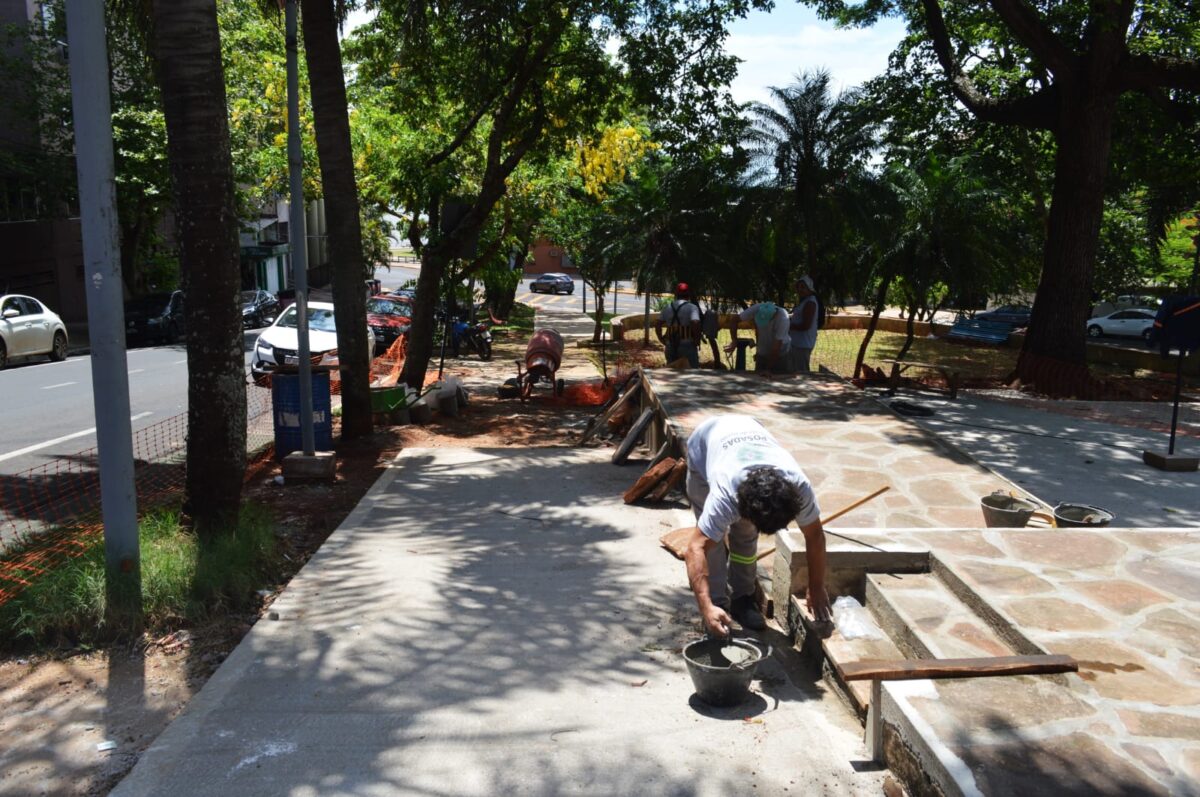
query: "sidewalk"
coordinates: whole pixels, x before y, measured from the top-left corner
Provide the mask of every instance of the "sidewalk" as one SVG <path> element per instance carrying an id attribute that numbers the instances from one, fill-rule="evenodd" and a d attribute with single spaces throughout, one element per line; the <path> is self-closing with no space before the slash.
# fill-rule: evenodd
<path id="1" fill-rule="evenodd" d="M 278 598 L 270 618 L 258 623 L 182 714 L 155 742 L 114 796 L 241 794 L 602 795 L 881 794 L 884 772 L 865 767 L 860 727 L 836 697 L 817 684 L 792 684 L 777 659 L 764 664 L 749 703 L 719 711 L 697 704 L 678 647 L 697 634 L 696 611 L 681 564 L 659 549 L 657 536 L 684 521 L 684 510 L 628 507 L 620 499 L 633 470 L 611 466 L 606 450 L 414 449 L 406 451 Z"/>
<path id="2" fill-rule="evenodd" d="M 1110 423 L 1011 402 L 991 400 L 965 393 L 954 401 L 926 392 L 900 391 L 899 397 L 929 407 L 937 413 L 931 417 L 913 419 L 920 427 L 936 433 L 978 461 L 1051 505 L 1064 501 L 1098 506 L 1116 513 L 1115 527 L 1155 527 L 1200 526 L 1200 473 L 1168 473 L 1149 467 L 1140 460 L 1143 449 L 1166 452 L 1168 436 L 1163 416 L 1169 421 L 1170 405 L 1126 406 L 1122 424 Z M 1193 436 L 1179 436 L 1176 452 L 1200 454 L 1200 442 Z M 1083 411 L 1082 402 L 1059 402 L 1061 409 Z M 1184 421 L 1195 420 L 1191 408 L 1184 408 Z M 1095 403 L 1096 408 L 1104 410 L 1110 403 Z M 1149 428 L 1127 425 L 1137 422 Z"/>

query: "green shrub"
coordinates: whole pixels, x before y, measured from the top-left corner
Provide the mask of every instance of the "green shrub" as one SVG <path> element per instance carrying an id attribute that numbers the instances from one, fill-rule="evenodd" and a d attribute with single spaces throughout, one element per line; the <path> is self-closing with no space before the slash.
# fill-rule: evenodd
<path id="1" fill-rule="evenodd" d="M 178 509 L 152 510 L 139 523 L 141 558 L 141 620 L 143 627 L 153 630 L 201 621 L 227 612 L 246 608 L 256 603 L 255 591 L 269 582 L 274 567 L 276 543 L 273 520 L 265 508 L 245 506 L 237 525 L 226 533 L 201 541 L 191 530 L 181 525 Z M 113 628 L 106 615 L 107 601 L 104 543 L 101 535 L 96 535 L 81 555 L 60 562 L 0 608 L 0 645 L 24 642 L 51 644 L 62 642 L 96 642 L 119 637 L 128 628 Z"/>

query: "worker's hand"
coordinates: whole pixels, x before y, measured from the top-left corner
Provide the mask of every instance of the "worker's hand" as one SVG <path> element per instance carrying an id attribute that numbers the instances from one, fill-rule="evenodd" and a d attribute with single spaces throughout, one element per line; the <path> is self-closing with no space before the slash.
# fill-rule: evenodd
<path id="1" fill-rule="evenodd" d="M 714 604 L 710 604 L 710 606 L 701 614 L 705 625 L 713 636 L 722 637 L 729 636 L 732 619 L 728 613 L 720 607 Z"/>
<path id="2" fill-rule="evenodd" d="M 811 614 L 817 622 L 826 623 L 832 621 L 832 613 L 829 598 L 826 589 L 822 586 L 814 588 L 810 586 L 807 591 L 807 606 Z"/>

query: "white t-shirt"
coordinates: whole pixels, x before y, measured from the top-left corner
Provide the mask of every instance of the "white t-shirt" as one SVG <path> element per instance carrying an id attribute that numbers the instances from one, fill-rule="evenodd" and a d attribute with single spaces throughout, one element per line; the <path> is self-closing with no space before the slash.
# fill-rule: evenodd
<path id="1" fill-rule="evenodd" d="M 761 304 L 754 304 L 738 314 L 741 321 L 755 321 L 756 327 L 756 343 L 762 357 L 769 354 L 771 345 L 776 341 L 781 341 L 781 354 L 787 353 L 790 348 L 790 318 L 785 308 L 779 307 L 768 324 L 764 325 L 758 323 L 755 316 Z"/>
<path id="2" fill-rule="evenodd" d="M 815 347 L 817 335 L 817 313 L 819 309 L 818 301 L 814 295 L 808 295 L 794 309 L 791 316 L 791 324 L 802 324 L 804 308 L 809 304 L 813 304 L 813 316 L 808 329 L 790 329 L 791 348 L 800 348 L 811 349 Z"/>
<path id="3" fill-rule="evenodd" d="M 689 332 L 690 324 L 701 322 L 701 313 L 697 304 L 689 300 L 676 299 L 668 306 L 663 309 L 660 314 L 660 322 L 669 328 L 670 324 L 677 322 L 684 330 L 681 335 L 681 340 L 696 342 L 694 336 Z M 676 308 L 678 308 L 678 315 L 676 320 Z"/>
<path id="4" fill-rule="evenodd" d="M 688 439 L 687 458 L 689 468 L 708 483 L 709 493 L 698 522 L 701 532 L 712 540 L 723 540 L 731 524 L 740 519 L 736 493 L 748 470 L 760 466 L 772 466 L 783 472 L 800 489 L 801 505 L 796 520 L 801 527 L 819 520 L 820 511 L 808 479 L 795 460 L 757 420 L 743 415 L 721 415 L 707 419 L 696 428 Z"/>

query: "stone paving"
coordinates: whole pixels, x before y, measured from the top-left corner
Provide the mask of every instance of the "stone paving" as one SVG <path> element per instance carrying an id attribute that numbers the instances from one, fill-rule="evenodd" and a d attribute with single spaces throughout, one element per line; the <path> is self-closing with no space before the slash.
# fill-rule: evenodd
<path id="1" fill-rule="evenodd" d="M 649 373 L 652 390 L 666 410 L 673 433 L 682 442 L 705 417 L 719 413 L 740 413 L 755 416 L 797 459 L 815 487 L 822 511 L 828 514 L 886 485 L 889 492 L 834 522 L 837 528 L 957 527 L 982 525 L 979 497 L 998 489 L 1026 494 L 1016 486 L 981 466 L 968 456 L 948 446 L 935 435 L 903 419 L 867 395 L 833 377 L 819 376 L 766 379 L 758 376 L 709 371 L 676 371 L 657 369 Z"/>
<path id="2" fill-rule="evenodd" d="M 957 580 L 994 616 L 989 624 L 977 615 L 964 621 L 962 602 L 934 594 L 921 580 L 932 576 L 870 577 L 896 594 L 912 591 L 905 620 L 930 644 L 932 655 L 1012 655 L 997 642 L 996 625 L 1033 647 L 1018 651 L 1070 654 L 1080 663 L 1080 673 L 1056 679 L 1030 677 L 885 684 L 885 706 L 890 699 L 933 741 L 966 794 L 1200 794 L 1200 530 L 1000 530 L 862 531 L 855 537 L 891 551 L 929 551 L 944 582 Z M 789 531 L 780 541 L 783 561 L 803 552 L 803 536 Z M 831 560 L 865 550 L 849 542 L 830 539 Z M 798 569 L 790 584 L 803 585 L 803 570 Z"/>
<path id="3" fill-rule="evenodd" d="M 681 442 L 705 416 L 729 411 L 755 416 L 795 455 L 814 484 L 826 514 L 885 484 L 891 492 L 834 523 L 834 527 L 858 527 L 855 538 L 890 552 L 877 554 L 856 543 L 829 537 L 832 591 L 865 597 L 877 617 L 886 605 L 894 620 L 887 639 L 856 644 L 835 640 L 835 648 L 856 659 L 869 649 L 907 656 L 982 656 L 1045 652 L 1073 655 L 1081 664 L 1078 675 L 884 683 L 884 712 L 898 710 L 948 774 L 942 791 L 961 794 L 1200 795 L 1200 529 L 983 530 L 978 498 L 996 489 L 1022 491 L 923 427 L 895 415 L 867 395 L 831 378 L 765 379 L 759 376 L 657 369 L 649 374 L 651 389 L 668 415 L 667 427 Z M 806 582 L 802 535 L 791 530 L 779 536 L 773 575 L 776 619 Z M 886 572 L 888 556 L 911 567 L 923 555 L 933 573 L 867 577 L 862 562 L 872 561 L 871 573 Z"/>

